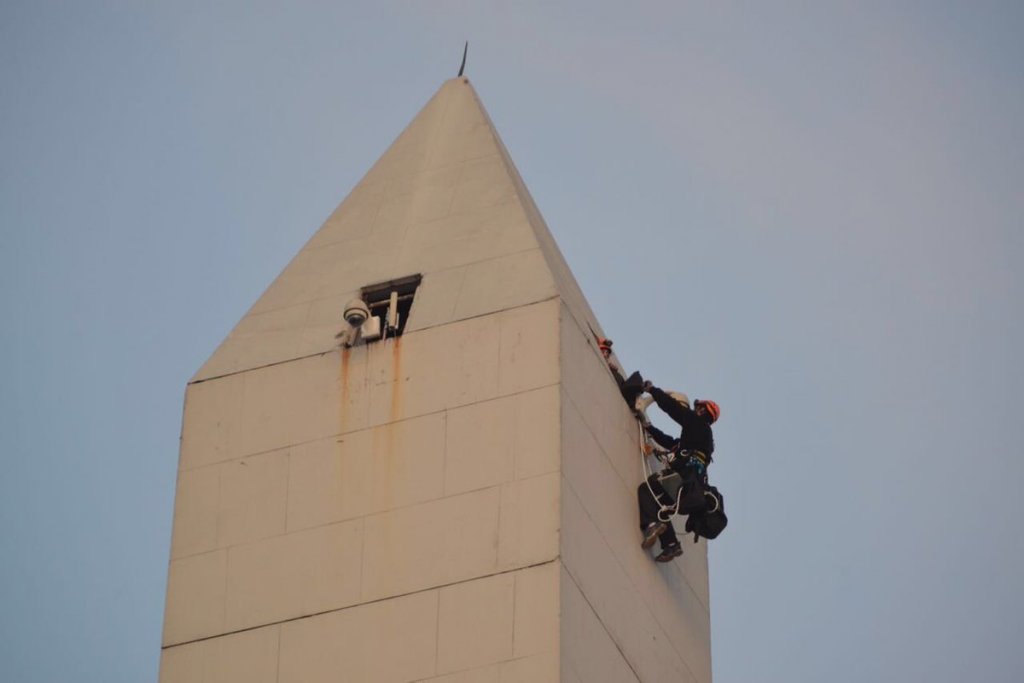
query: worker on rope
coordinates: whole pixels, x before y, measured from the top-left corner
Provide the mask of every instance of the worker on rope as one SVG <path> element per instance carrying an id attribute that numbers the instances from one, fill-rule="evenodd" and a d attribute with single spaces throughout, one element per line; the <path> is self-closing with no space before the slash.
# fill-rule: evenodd
<path id="1" fill-rule="evenodd" d="M 638 499 L 640 514 L 640 525 L 643 536 L 641 547 L 647 549 L 660 539 L 661 552 L 655 559 L 660 562 L 669 562 L 683 553 L 682 548 L 670 519 L 673 513 L 683 514 L 698 513 L 704 509 L 704 490 L 707 484 L 707 466 L 711 463 L 714 443 L 711 425 L 720 417 L 720 407 L 712 400 L 695 400 L 693 410 L 685 394 L 664 391 L 645 380 L 643 387 L 657 406 L 681 427 L 679 439 L 674 439 L 649 423 L 643 411 L 650 402 L 643 397 L 637 401 L 637 410 L 645 431 L 655 443 L 665 449 L 668 472 L 651 474 L 638 488 Z"/>
<path id="2" fill-rule="evenodd" d="M 621 367 L 612 356 L 613 340 L 603 337 L 597 336 L 598 347 L 611 372 L 622 395 L 631 410 L 636 410 L 635 404 L 638 397 L 644 390 L 644 381 L 639 372 L 633 372 L 627 379 Z"/>

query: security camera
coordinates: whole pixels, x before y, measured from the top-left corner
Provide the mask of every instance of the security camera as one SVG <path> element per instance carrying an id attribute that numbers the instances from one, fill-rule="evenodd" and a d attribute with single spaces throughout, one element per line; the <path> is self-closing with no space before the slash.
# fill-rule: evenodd
<path id="1" fill-rule="evenodd" d="M 343 313 L 344 319 L 353 327 L 359 327 L 369 318 L 369 309 L 365 302 L 358 298 L 350 301 L 346 306 Z"/>

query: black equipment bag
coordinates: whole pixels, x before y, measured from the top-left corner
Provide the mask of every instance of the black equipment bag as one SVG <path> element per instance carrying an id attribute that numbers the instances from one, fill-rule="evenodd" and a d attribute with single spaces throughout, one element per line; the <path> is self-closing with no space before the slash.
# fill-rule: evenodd
<path id="1" fill-rule="evenodd" d="M 685 530 L 694 534 L 694 543 L 702 536 L 708 539 L 715 539 L 727 525 L 728 520 L 724 510 L 724 499 L 716 487 L 709 485 L 704 485 L 702 493 L 706 502 L 702 511 L 691 513 L 687 518 Z"/>
<path id="2" fill-rule="evenodd" d="M 619 384 L 620 392 L 631 410 L 634 408 L 635 401 L 638 396 L 643 393 L 644 380 L 642 376 L 639 372 L 634 371 L 631 375 Z"/>
<path id="3" fill-rule="evenodd" d="M 692 471 L 679 472 L 671 469 L 667 469 L 658 474 L 658 482 L 670 499 L 669 505 L 675 506 L 675 514 L 686 515 L 704 511 L 707 507 L 707 503 L 704 493 L 704 484 L 700 476 Z"/>
<path id="4" fill-rule="evenodd" d="M 679 501 L 678 514 L 685 515 L 699 514 L 705 511 L 707 507 L 707 502 L 705 498 L 705 485 L 699 476 L 696 475 L 686 478 L 683 489 L 683 494 Z"/>

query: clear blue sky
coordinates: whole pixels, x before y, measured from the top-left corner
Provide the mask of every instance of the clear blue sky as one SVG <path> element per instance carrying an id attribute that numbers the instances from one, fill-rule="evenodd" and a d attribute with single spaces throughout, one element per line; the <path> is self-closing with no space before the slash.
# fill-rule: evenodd
<path id="1" fill-rule="evenodd" d="M 1011 2 L 654 3 L 428 2 L 164 2 L 5 0 L 0 10 L 0 680 L 22 683 L 151 681 L 156 678 L 183 391 L 187 379 L 458 63 L 463 39 L 471 40 L 468 72 L 623 363 L 667 387 L 717 399 L 723 408 L 713 477 L 726 495 L 732 525 L 710 549 L 715 683 L 1018 682 L 1024 679 L 1024 547 L 1019 400 L 1024 381 L 1024 5 Z"/>

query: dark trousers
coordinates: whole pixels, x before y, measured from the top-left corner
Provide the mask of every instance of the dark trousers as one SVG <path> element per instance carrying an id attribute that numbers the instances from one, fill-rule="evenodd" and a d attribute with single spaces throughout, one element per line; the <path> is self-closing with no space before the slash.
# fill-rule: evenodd
<path id="1" fill-rule="evenodd" d="M 670 503 L 669 498 L 658 482 L 656 474 L 648 478 L 650 489 L 647 483 L 642 483 L 637 490 L 639 508 L 640 524 L 641 531 L 645 530 L 650 524 L 662 521 L 657 517 L 662 505 L 651 493 L 652 488 L 655 495 L 662 501 Z M 667 529 L 658 537 L 662 548 L 667 546 L 679 544 L 674 527 L 671 522 L 667 522 Z"/>

